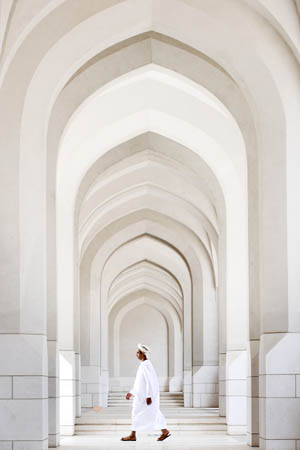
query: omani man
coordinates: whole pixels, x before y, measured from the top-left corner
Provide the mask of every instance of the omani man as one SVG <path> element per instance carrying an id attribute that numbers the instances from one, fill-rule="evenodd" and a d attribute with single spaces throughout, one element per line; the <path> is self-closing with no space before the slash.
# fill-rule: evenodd
<path id="1" fill-rule="evenodd" d="M 132 422 L 132 431 L 130 435 L 121 439 L 123 441 L 136 441 L 136 431 L 156 430 L 161 429 L 161 436 L 156 440 L 162 441 L 171 435 L 170 434 L 167 428 L 165 419 L 159 408 L 160 402 L 159 389 L 159 385 L 156 373 L 151 363 L 148 358 L 150 351 L 145 345 L 139 344 L 136 354 L 141 363 L 138 369 L 133 389 L 125 396 L 128 401 L 133 395 Z"/>

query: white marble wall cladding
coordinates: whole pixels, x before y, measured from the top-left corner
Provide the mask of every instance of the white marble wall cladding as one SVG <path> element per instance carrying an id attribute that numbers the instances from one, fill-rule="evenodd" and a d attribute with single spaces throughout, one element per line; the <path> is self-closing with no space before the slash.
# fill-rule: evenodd
<path id="1" fill-rule="evenodd" d="M 192 407 L 193 403 L 193 394 L 192 387 L 193 373 L 192 369 L 190 370 L 184 370 L 183 375 L 183 386 L 184 402 L 184 406 L 187 407 Z"/>
<path id="2" fill-rule="evenodd" d="M 193 407 L 219 407 L 219 369 L 217 365 L 204 365 L 202 366 L 194 366 L 193 369 L 192 387 L 193 395 Z"/>
<path id="3" fill-rule="evenodd" d="M 38 441 L 41 449 L 48 447 L 48 375 L 47 344 L 46 337 L 41 335 L 8 335 L 0 334 L 0 409 L 1 423 L 0 442 L 3 447 L 11 445 L 25 445 L 25 441 Z"/>
<path id="4" fill-rule="evenodd" d="M 44 440 L 48 439 L 48 422 L 45 421 L 45 417 L 48 418 L 48 399 L 14 399 L 12 400 L 0 400 L 1 422 L 1 440 L 41 440 L 41 435 Z"/>
<path id="5" fill-rule="evenodd" d="M 22 334 L 0 334 L 0 375 L 9 375 L 7 374 L 24 376 L 31 375 L 44 375 L 48 376 L 48 358 L 46 337 L 44 335 Z"/>
<path id="6" fill-rule="evenodd" d="M 56 341 L 48 341 L 48 398 L 49 396 L 48 405 L 48 444 L 49 448 L 54 448 L 59 445 L 60 437 L 60 400 L 59 383 L 60 385 L 59 376 L 59 355 L 58 346 Z"/>
<path id="7" fill-rule="evenodd" d="M 12 398 L 12 391 L 13 377 L 4 376 L 0 376 L 0 399 L 8 399 Z"/>
<path id="8" fill-rule="evenodd" d="M 247 385 L 247 441 L 248 445 L 255 446 L 259 446 L 259 340 L 251 340 L 248 345 L 248 362 Z"/>
<path id="9" fill-rule="evenodd" d="M 299 360 L 300 356 L 300 333 L 275 333 L 263 335 L 261 339 L 259 388 L 260 396 L 259 404 L 260 408 L 260 444 L 262 448 L 267 450 L 275 448 L 281 449 L 286 448 L 296 448 L 297 443 L 300 439 L 300 405 L 299 378 L 300 364 Z"/>
<path id="10" fill-rule="evenodd" d="M 75 405 L 76 413 L 76 417 L 80 417 L 81 413 L 81 360 L 80 355 L 79 353 L 75 353 L 75 386 L 76 406 Z"/>
<path id="11" fill-rule="evenodd" d="M 100 397 L 100 393 L 103 391 L 102 386 L 100 372 L 100 366 L 81 366 L 81 407 L 88 407 L 99 406 L 104 401 Z"/>
<path id="12" fill-rule="evenodd" d="M 12 448 L 13 443 L 12 441 L 8 441 L 0 440 L 0 450 L 13 450 L 13 446 Z"/>
<path id="13" fill-rule="evenodd" d="M 247 429 L 247 350 L 241 350 L 239 351 L 231 351 L 227 352 L 226 359 L 226 414 L 228 426 L 228 434 L 245 434 Z"/>
<path id="14" fill-rule="evenodd" d="M 70 350 L 70 351 L 59 351 L 60 371 L 60 431 L 61 435 L 73 435 L 74 431 L 76 412 L 76 363 L 75 352 Z"/>
<path id="15" fill-rule="evenodd" d="M 220 416 L 225 417 L 226 415 L 226 354 L 220 352 L 219 357 L 219 408 Z"/>

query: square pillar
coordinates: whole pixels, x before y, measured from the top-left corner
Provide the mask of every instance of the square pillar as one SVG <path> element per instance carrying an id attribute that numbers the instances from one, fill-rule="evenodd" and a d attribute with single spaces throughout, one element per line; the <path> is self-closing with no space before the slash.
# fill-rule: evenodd
<path id="1" fill-rule="evenodd" d="M 219 372 L 218 370 L 219 376 L 219 413 L 221 417 L 226 417 L 226 353 L 220 353 L 219 356 Z"/>
<path id="2" fill-rule="evenodd" d="M 260 448 L 264 450 L 291 450 L 289 449 L 298 450 L 300 447 L 300 333 L 269 333 L 261 336 L 260 351 L 259 358 L 260 362 L 259 385 L 260 396 L 259 405 Z"/>
<path id="3" fill-rule="evenodd" d="M 57 341 L 48 341 L 48 409 L 48 425 L 49 431 L 48 440 L 49 440 L 48 444 L 49 448 L 55 448 L 59 446 L 60 438 L 60 426 L 59 405 L 60 401 L 59 384 L 59 353 L 58 348 Z"/>
<path id="4" fill-rule="evenodd" d="M 192 370 L 184 370 L 184 381 L 183 385 L 184 403 L 184 407 L 192 407 Z"/>
<path id="5" fill-rule="evenodd" d="M 81 362 L 80 355 L 79 353 L 75 353 L 75 389 L 76 403 L 75 408 L 76 412 L 75 413 L 76 417 L 80 417 L 81 415 Z"/>
<path id="6" fill-rule="evenodd" d="M 231 350 L 227 351 L 226 360 L 226 406 L 227 430 L 229 435 L 242 435 L 246 434 L 247 428 L 247 350 L 237 350 L 235 351 Z"/>
<path id="7" fill-rule="evenodd" d="M 76 383 L 75 376 L 76 378 L 75 361 L 75 352 L 72 350 L 65 350 L 59 352 L 60 366 L 60 429 L 61 435 L 74 435 L 75 427 L 76 403 L 76 389 L 75 387 Z"/>
<path id="8" fill-rule="evenodd" d="M 214 407 L 218 407 L 219 396 L 218 395 L 218 374 L 219 370 L 218 366 L 214 365 L 203 365 L 201 366 L 193 366 L 193 407 L 200 407 L 205 408 Z"/>
<path id="9" fill-rule="evenodd" d="M 100 388 L 101 390 L 100 381 L 100 366 L 81 366 L 81 407 L 87 407 L 102 406 L 100 398 Z"/>
<path id="10" fill-rule="evenodd" d="M 48 370 L 47 339 L 45 335 L 31 334 L 0 334 L 0 413 L 1 421 L 0 448 L 13 448 L 19 450 L 26 448 L 41 450 L 48 450 Z"/>
<path id="11" fill-rule="evenodd" d="M 249 446 L 255 447 L 259 447 L 259 350 L 260 340 L 250 340 L 248 347 L 248 364 L 247 387 L 247 442 Z"/>

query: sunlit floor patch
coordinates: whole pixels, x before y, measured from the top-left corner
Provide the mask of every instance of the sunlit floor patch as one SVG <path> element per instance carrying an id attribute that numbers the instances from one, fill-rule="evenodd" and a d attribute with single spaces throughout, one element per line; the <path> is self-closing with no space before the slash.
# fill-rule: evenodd
<path id="1" fill-rule="evenodd" d="M 245 450 L 249 448 L 246 444 L 246 437 L 231 436 L 223 435 L 205 435 L 196 432 L 180 431 L 176 431 L 166 440 L 160 443 L 156 441 L 159 434 L 149 433 L 140 433 L 137 437 L 137 442 L 121 442 L 119 439 L 127 433 L 111 432 L 107 431 L 95 436 L 79 436 L 63 437 L 61 440 L 61 447 L 65 450 L 82 450 L 90 448 L 105 449 L 110 449 L 112 450 L 125 448 L 138 449 L 178 449 L 193 450 L 200 449 L 220 450 L 224 449 L 229 450 Z"/>

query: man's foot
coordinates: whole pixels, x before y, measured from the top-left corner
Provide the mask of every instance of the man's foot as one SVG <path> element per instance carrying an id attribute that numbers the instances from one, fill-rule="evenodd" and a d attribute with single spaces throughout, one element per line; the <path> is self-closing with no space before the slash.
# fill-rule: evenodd
<path id="1" fill-rule="evenodd" d="M 131 434 L 129 436 L 123 437 L 122 436 L 121 441 L 136 441 L 136 436 Z"/>
<path id="2" fill-rule="evenodd" d="M 157 440 L 158 441 L 162 441 L 164 440 L 170 436 L 171 436 L 171 435 L 168 430 L 162 430 L 162 434 L 161 435 Z"/>

